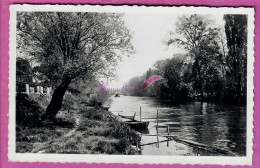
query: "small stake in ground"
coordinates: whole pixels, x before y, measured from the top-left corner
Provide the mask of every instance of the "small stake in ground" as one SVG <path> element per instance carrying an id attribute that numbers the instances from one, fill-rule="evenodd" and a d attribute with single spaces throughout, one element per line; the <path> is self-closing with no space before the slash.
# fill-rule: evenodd
<path id="1" fill-rule="evenodd" d="M 141 105 L 140 107 L 140 122 L 141 120 Z"/>
<path id="2" fill-rule="evenodd" d="M 156 125 L 157 135 L 158 133 L 158 109 L 157 111 L 157 127 Z"/>

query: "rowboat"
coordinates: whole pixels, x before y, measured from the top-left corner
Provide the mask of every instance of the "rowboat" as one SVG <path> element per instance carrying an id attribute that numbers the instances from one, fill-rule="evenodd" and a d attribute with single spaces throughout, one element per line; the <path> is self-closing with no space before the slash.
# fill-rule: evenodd
<path id="1" fill-rule="evenodd" d="M 103 109 L 108 111 L 110 107 L 106 106 L 102 106 Z"/>
<path id="2" fill-rule="evenodd" d="M 123 122 L 127 124 L 132 128 L 135 129 L 147 129 L 149 124 L 149 122 L 147 121 L 141 121 L 141 105 L 140 107 L 140 121 L 134 119 L 136 114 L 135 112 L 134 116 L 125 116 L 118 114 L 119 116 L 125 119 L 129 119 L 124 121 Z"/>
<path id="3" fill-rule="evenodd" d="M 135 118 L 136 113 L 132 116 L 126 116 L 118 114 L 118 116 L 119 116 L 123 118 L 128 119 L 133 121 Z"/>
<path id="4" fill-rule="evenodd" d="M 125 121 L 126 125 L 127 124 L 131 127 L 135 129 L 138 129 L 147 128 L 149 124 L 149 121 L 141 121 L 133 120 L 131 121 Z"/>

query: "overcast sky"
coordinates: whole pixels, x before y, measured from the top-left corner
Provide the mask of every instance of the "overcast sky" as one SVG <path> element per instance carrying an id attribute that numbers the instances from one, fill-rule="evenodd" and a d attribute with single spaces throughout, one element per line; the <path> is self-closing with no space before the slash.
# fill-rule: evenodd
<path id="1" fill-rule="evenodd" d="M 160 14 L 142 14 L 126 13 L 125 18 L 126 24 L 133 33 L 134 33 L 132 42 L 136 51 L 136 53 L 130 57 L 126 58 L 119 64 L 117 73 L 118 79 L 116 80 L 109 81 L 109 87 L 122 87 L 125 82 L 129 81 L 132 77 L 139 76 L 143 74 L 158 60 L 172 57 L 174 53 L 183 52 L 178 48 L 173 46 L 167 47 L 163 42 L 167 37 L 170 30 L 174 30 L 174 25 L 177 21 L 178 15 Z M 213 18 L 216 19 L 216 25 L 224 26 L 223 15 L 213 15 Z"/>

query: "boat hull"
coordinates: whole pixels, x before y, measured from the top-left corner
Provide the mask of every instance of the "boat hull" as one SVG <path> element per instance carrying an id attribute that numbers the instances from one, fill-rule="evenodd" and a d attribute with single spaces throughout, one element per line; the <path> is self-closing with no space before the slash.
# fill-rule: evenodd
<path id="1" fill-rule="evenodd" d="M 143 128 L 147 128 L 149 124 L 149 122 L 147 121 L 139 121 L 133 120 L 135 121 L 128 121 L 124 123 L 128 124 L 131 128 L 139 129 Z"/>

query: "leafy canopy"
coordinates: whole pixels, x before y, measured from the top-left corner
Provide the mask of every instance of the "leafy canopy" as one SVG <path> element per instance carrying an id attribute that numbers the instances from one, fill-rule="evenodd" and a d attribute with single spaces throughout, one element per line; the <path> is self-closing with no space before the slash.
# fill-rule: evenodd
<path id="1" fill-rule="evenodd" d="M 88 13 L 54 12 L 17 12 L 17 36 L 18 52 L 30 58 L 36 66 L 34 66 L 34 71 L 38 74 L 42 81 L 46 81 L 57 85 L 64 76 L 66 76 L 73 80 L 79 78 L 91 78 L 95 76 L 113 76 L 113 73 L 115 66 L 122 56 L 130 54 L 134 52 L 131 42 L 132 37 L 130 32 L 127 28 L 124 23 L 122 14 L 108 13 Z"/>

